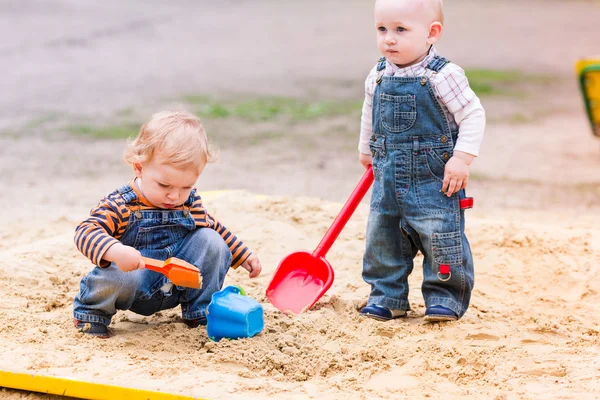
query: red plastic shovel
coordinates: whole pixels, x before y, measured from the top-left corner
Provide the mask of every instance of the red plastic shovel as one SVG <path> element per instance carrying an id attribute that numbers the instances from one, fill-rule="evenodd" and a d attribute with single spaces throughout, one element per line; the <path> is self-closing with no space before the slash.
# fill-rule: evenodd
<path id="1" fill-rule="evenodd" d="M 371 166 L 370 165 L 338 215 L 315 250 L 311 253 L 305 252 L 295 252 L 285 257 L 279 264 L 266 292 L 266 296 L 273 305 L 283 312 L 298 314 L 313 306 L 317 301 L 329 288 L 332 284 L 334 279 L 334 272 L 330 264 L 325 258 L 327 253 L 366 193 L 369 189 L 374 179 Z"/>

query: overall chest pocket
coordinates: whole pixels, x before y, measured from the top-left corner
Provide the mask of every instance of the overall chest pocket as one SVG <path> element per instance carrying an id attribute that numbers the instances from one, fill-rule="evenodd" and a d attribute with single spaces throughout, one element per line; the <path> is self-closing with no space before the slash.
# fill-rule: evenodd
<path id="1" fill-rule="evenodd" d="M 150 221 L 141 223 L 138 229 L 133 247 L 137 249 L 164 249 L 178 242 L 194 229 L 194 223 L 185 218 L 180 220 L 170 221 L 166 223 L 162 223 L 158 221 Z"/>
<path id="2" fill-rule="evenodd" d="M 386 131 L 397 133 L 405 131 L 409 129 L 415 124 L 416 118 L 416 97 L 413 95 L 392 95 L 381 93 L 380 96 L 380 116 L 382 125 Z"/>

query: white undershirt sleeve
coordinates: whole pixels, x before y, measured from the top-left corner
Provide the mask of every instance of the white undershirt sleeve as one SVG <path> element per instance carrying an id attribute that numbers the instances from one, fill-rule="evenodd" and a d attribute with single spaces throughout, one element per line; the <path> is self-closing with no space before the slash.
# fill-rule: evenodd
<path id="1" fill-rule="evenodd" d="M 437 80 L 436 89 L 438 97 L 453 117 L 458 127 L 458 138 L 454 149 L 460 151 L 470 154 L 474 156 L 478 156 L 480 147 L 484 134 L 486 121 L 485 112 L 479 99 L 470 86 L 464 70 L 455 64 L 448 64 L 436 77 Z"/>
<path id="2" fill-rule="evenodd" d="M 454 114 L 455 120 L 459 127 L 458 138 L 456 143 L 454 149 L 460 151 L 470 154 L 474 156 L 478 156 L 480 147 L 484 134 L 486 122 L 486 115 L 479 98 L 476 97 L 466 106 Z"/>
<path id="3" fill-rule="evenodd" d="M 377 74 L 375 67 L 368 76 L 365 82 L 365 98 L 363 103 L 361 121 L 360 138 L 358 148 L 359 152 L 365 154 L 371 154 L 370 149 L 370 138 L 372 134 L 372 108 L 374 87 L 373 86 L 375 82 L 374 74 Z"/>

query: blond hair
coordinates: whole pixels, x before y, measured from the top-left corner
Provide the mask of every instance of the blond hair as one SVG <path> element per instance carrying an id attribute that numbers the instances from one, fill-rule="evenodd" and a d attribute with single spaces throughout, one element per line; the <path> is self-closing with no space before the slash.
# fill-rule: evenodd
<path id="1" fill-rule="evenodd" d="M 186 111 L 163 111 L 155 114 L 143 125 L 135 138 L 128 141 L 124 155 L 125 162 L 129 164 L 149 162 L 155 158 L 160 159 L 160 162 L 169 164 L 179 169 L 197 168 L 198 172 L 208 163 L 216 160 L 216 155 L 210 148 L 205 130 L 199 118 Z"/>

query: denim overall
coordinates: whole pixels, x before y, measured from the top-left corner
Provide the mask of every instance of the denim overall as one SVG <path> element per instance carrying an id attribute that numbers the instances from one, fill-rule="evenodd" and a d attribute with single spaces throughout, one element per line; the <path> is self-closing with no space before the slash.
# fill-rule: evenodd
<path id="1" fill-rule="evenodd" d="M 474 281 L 473 261 L 470 247 L 464 232 L 464 212 L 459 205 L 459 199 L 465 197 L 464 189 L 450 197 L 441 193 L 445 164 L 452 156 L 458 132 L 452 131 L 427 76 L 411 77 L 382 76 L 386 61 L 383 57 L 376 66 L 380 77 L 373 96 L 373 133 L 370 144 L 373 160 L 374 179 L 367 230 L 366 249 L 363 262 L 363 278 L 372 288 L 368 303 L 392 309 L 410 310 L 408 278 L 413 269 L 413 260 L 419 250 L 424 254 L 422 292 L 427 308 L 438 305 L 449 308 L 461 318 L 467 310 Z M 435 75 L 450 61 L 437 56 L 426 67 Z"/>
<path id="2" fill-rule="evenodd" d="M 74 318 L 86 322 L 97 322 L 108 325 L 117 310 L 129 310 L 142 315 L 151 315 L 161 310 L 173 308 L 181 304 L 183 320 L 198 320 L 205 325 L 206 319 L 206 309 L 213 293 L 220 290 L 231 262 L 231 252 L 222 237 L 212 228 L 196 228 L 194 219 L 188 209 L 180 210 L 139 210 L 137 195 L 130 185 L 126 185 L 118 190 L 130 209 L 129 222 L 120 240 L 122 244 L 134 247 L 144 256 L 162 260 L 172 257 L 182 259 L 196 266 L 200 270 L 202 281 L 202 289 L 191 289 L 174 285 L 162 274 L 145 269 L 123 272 L 113 263 L 105 268 L 96 267 L 81 280 L 79 293 L 75 296 L 74 307 Z M 184 206 L 192 205 L 193 192 Z"/>

